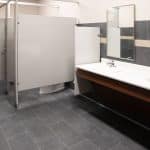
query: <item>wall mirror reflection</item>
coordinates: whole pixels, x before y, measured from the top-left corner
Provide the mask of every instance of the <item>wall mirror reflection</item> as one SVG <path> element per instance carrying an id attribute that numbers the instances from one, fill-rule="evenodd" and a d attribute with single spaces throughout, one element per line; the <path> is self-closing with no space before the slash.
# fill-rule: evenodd
<path id="1" fill-rule="evenodd" d="M 135 58 L 135 39 L 134 34 L 135 10 L 135 5 L 125 5 L 123 6 L 113 7 L 107 11 L 107 57 L 117 58 L 120 59 L 124 59 L 133 61 Z"/>

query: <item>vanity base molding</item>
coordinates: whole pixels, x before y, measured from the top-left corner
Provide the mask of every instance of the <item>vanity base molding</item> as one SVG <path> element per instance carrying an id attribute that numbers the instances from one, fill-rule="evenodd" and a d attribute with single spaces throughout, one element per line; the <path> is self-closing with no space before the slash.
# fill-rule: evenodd
<path id="1" fill-rule="evenodd" d="M 97 75 L 97 74 L 82 70 L 83 69 L 77 69 L 77 76 L 82 79 L 90 81 L 96 84 L 101 85 L 110 89 L 112 89 L 119 92 L 127 95 L 144 101 L 150 103 L 150 91 L 142 88 L 138 87 L 125 83 L 119 81 L 106 77 L 99 75 Z"/>

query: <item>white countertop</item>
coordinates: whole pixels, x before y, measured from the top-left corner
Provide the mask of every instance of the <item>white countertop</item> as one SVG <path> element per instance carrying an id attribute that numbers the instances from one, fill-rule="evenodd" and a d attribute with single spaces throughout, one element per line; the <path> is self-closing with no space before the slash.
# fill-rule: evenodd
<path id="1" fill-rule="evenodd" d="M 100 75 L 116 80 L 133 85 L 138 87 L 143 88 L 147 90 L 150 90 L 150 67 L 147 67 L 139 65 L 122 62 L 116 61 L 115 62 L 116 67 L 111 67 L 108 65 L 107 64 L 107 60 L 106 62 L 105 60 L 100 63 L 85 64 L 81 65 L 77 65 L 76 68 L 77 68 L 94 73 L 98 75 Z"/>

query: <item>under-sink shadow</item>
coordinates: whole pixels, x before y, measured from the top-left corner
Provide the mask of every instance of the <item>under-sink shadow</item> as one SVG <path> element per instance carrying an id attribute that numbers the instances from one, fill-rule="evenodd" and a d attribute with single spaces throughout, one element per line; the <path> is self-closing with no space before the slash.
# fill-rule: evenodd
<path id="1" fill-rule="evenodd" d="M 87 100 L 85 97 L 79 96 L 80 97 L 80 101 L 76 101 L 76 105 L 82 109 L 83 109 L 86 111 L 91 115 L 97 119 L 102 121 L 106 124 L 112 128 L 113 128 L 118 131 L 122 134 L 123 134 L 128 137 L 147 148 L 150 149 L 150 142 L 149 144 L 150 138 L 150 130 L 137 125 L 130 121 L 118 115 L 117 115 L 111 111 L 103 107 L 103 105 L 95 103 L 94 101 L 90 101 L 87 97 Z M 91 96 L 92 98 L 92 95 Z"/>

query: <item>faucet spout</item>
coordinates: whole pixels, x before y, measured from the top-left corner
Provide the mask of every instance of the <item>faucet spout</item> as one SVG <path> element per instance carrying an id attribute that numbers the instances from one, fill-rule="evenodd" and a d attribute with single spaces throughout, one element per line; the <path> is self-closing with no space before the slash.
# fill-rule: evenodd
<path id="1" fill-rule="evenodd" d="M 112 60 L 106 64 L 110 66 L 108 67 L 116 67 L 114 60 Z"/>

